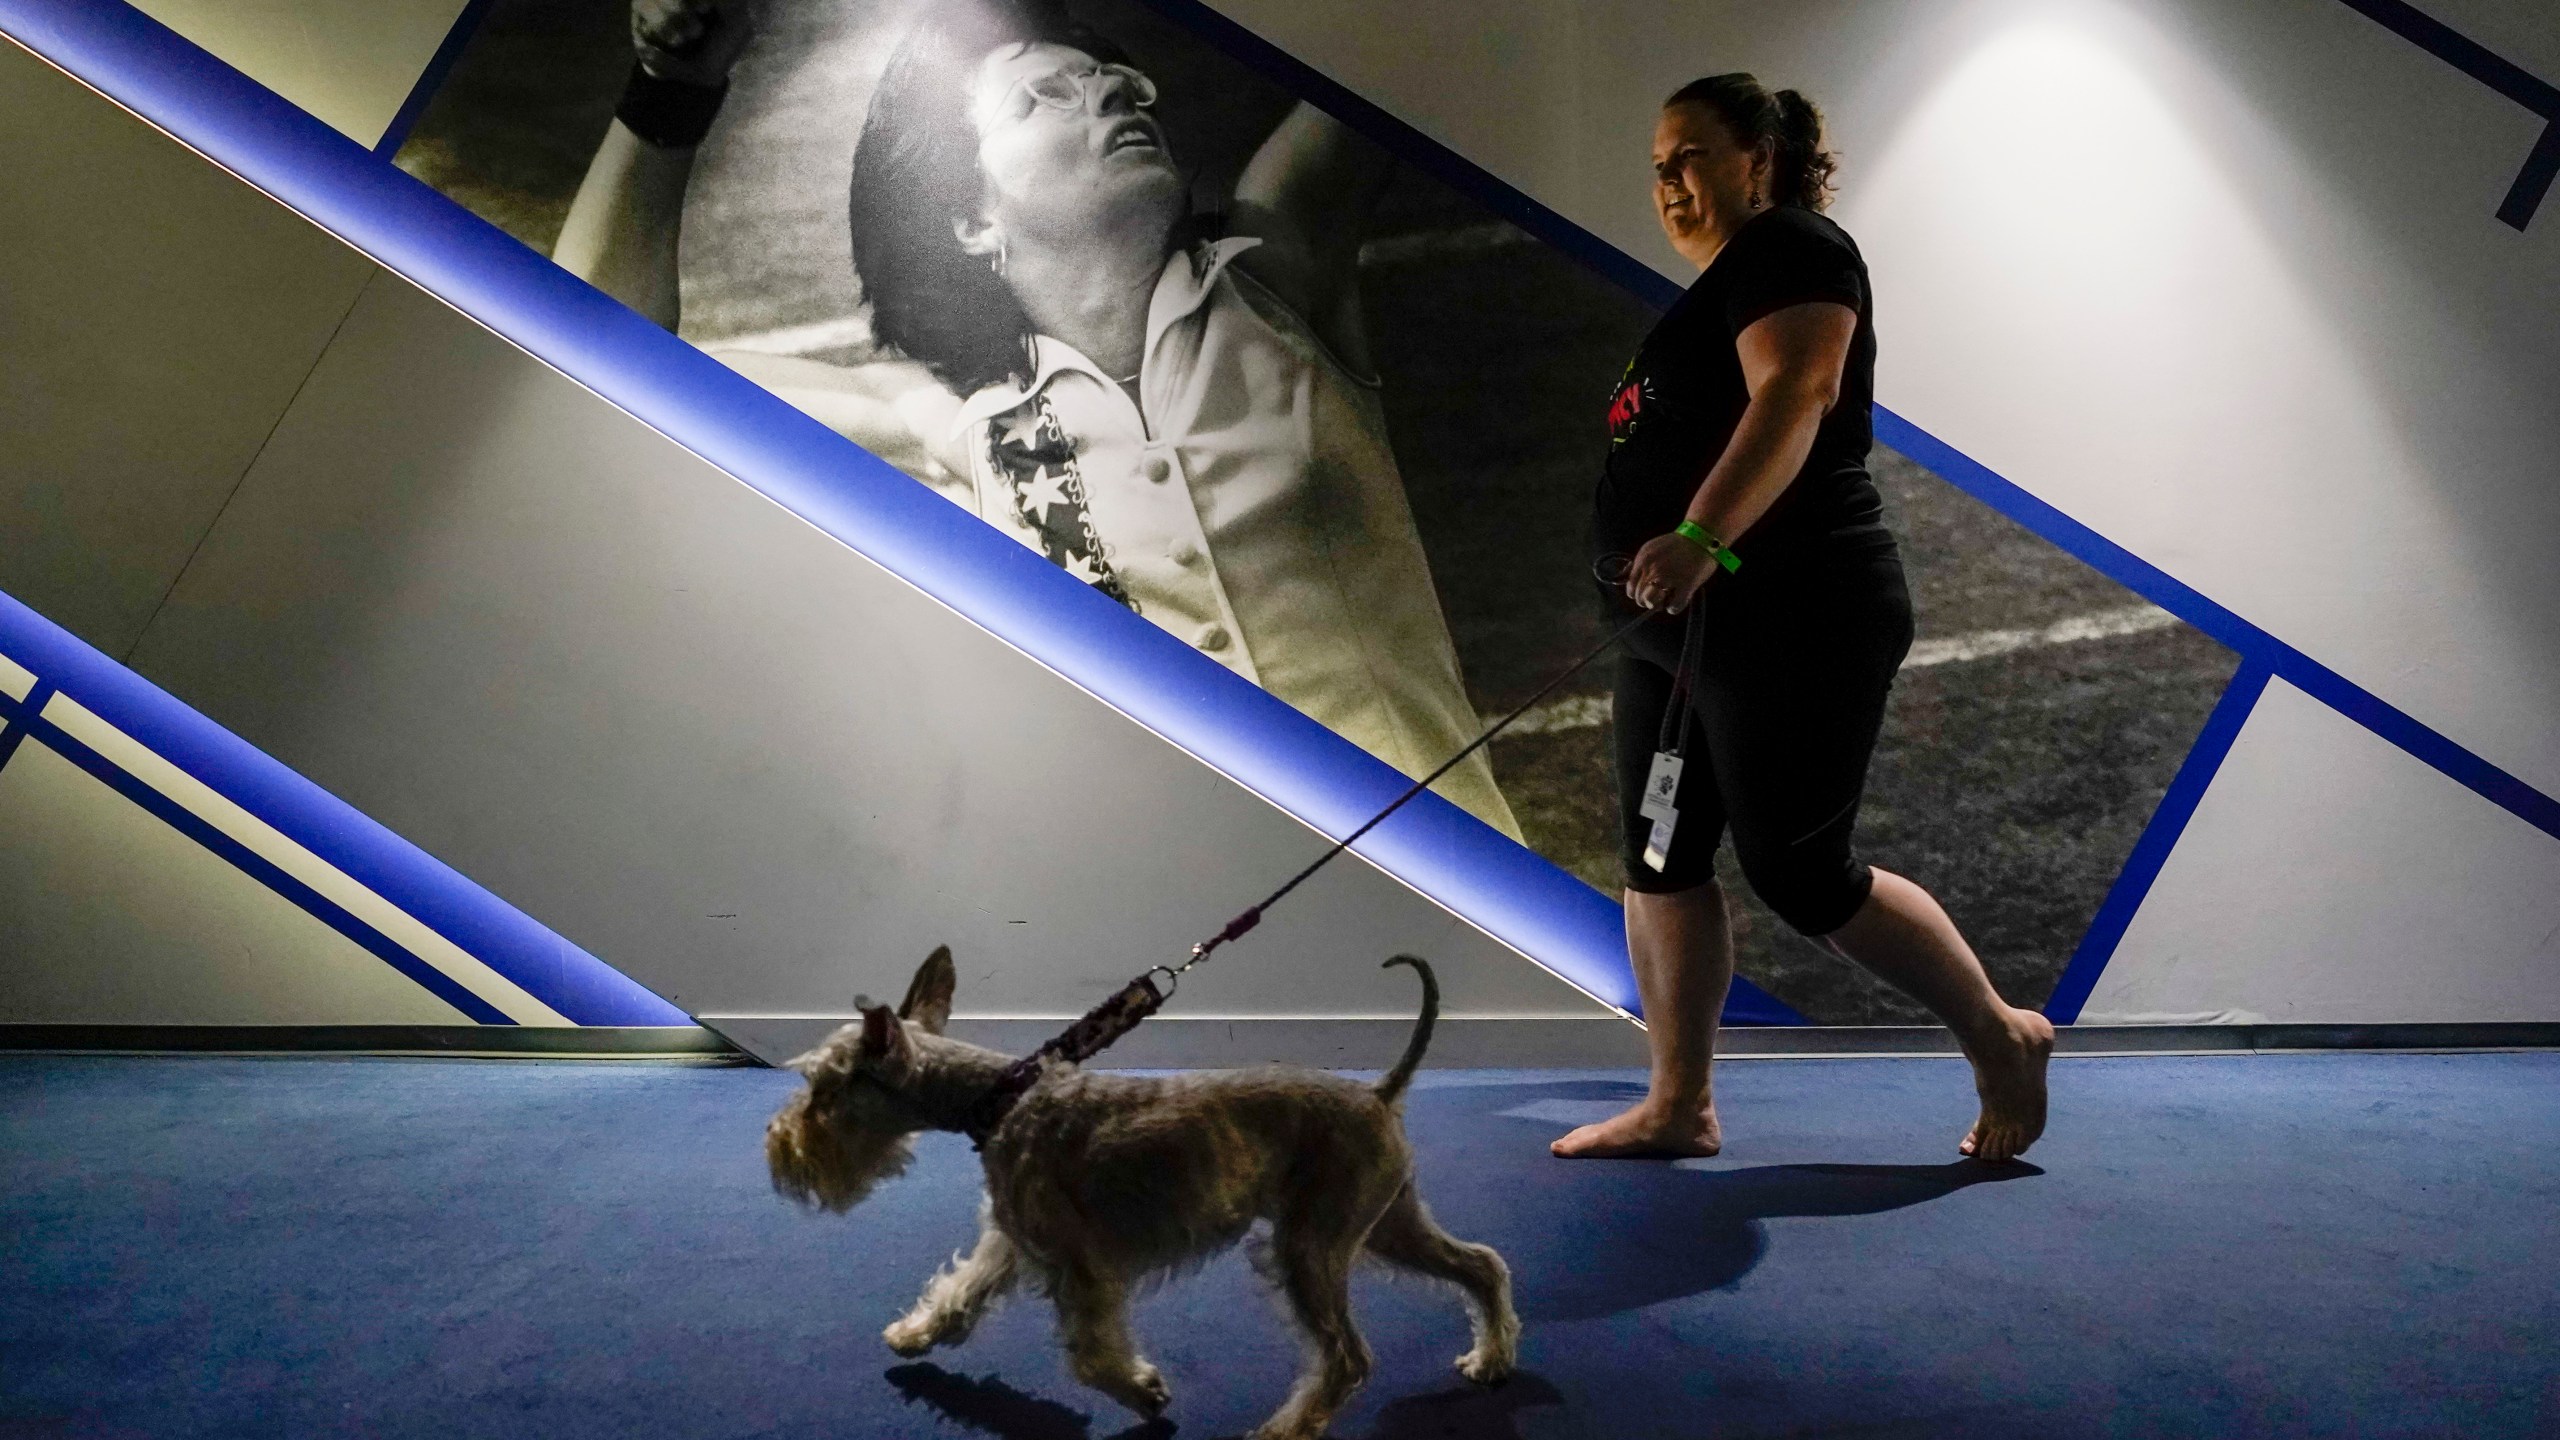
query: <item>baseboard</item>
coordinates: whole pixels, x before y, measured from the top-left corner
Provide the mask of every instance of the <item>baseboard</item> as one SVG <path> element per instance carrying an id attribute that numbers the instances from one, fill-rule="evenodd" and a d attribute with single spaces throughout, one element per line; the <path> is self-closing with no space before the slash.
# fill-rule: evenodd
<path id="1" fill-rule="evenodd" d="M 1125 1037 L 1095 1064 L 1124 1068 L 1197 1068 L 1279 1063 L 1327 1068 L 1378 1069 L 1394 1063 L 1412 1033 L 1412 1018 L 1214 1018 L 1158 1016 Z M 1613 1016 L 1593 1017 L 1443 1017 L 1438 1022 L 1426 1063 L 1436 1068 L 1606 1068 L 1646 1064 L 1643 1031 Z M 776 1064 L 817 1044 L 851 1016 L 700 1016 L 741 1049 Z M 1027 1053 L 1060 1032 L 1067 1018 L 954 1018 L 948 1034 L 1011 1054 Z"/>
<path id="2" fill-rule="evenodd" d="M 2070 1056 L 2241 1053 L 2332 1050 L 2432 1051 L 2560 1048 L 2560 1023 L 2122 1025 L 2061 1027 L 2056 1052 Z M 1228 1018 L 1156 1017 L 1122 1040 L 1098 1064 L 1130 1068 L 1181 1068 L 1281 1063 L 1352 1069 L 1380 1069 L 1399 1055 L 1412 1026 L 1408 1018 Z M 1442 1017 L 1425 1064 L 1433 1068 L 1641 1068 L 1647 1059 L 1643 1030 L 1615 1017 Z M 1931 1026 L 1803 1027 L 1729 1027 L 1720 1032 L 1718 1054 L 1725 1059 L 1881 1056 L 1953 1056 L 1960 1053 L 1949 1031 Z M 714 1015 L 698 1017 L 744 1051 L 776 1064 L 815 1045 L 852 1017 Z M 1009 1053 L 1025 1053 L 1058 1033 L 1067 1018 L 954 1018 L 950 1034 Z"/>
<path id="3" fill-rule="evenodd" d="M 2393 1051 L 2534 1050 L 2560 1048 L 2560 1022 L 2441 1022 L 2433 1023 L 2253 1023 L 2236 1025 L 2094 1026 L 2063 1031 L 2076 1039 L 2072 1049 L 2079 1053 L 2158 1053 L 2166 1051 L 2202 1052 L 2220 1049 L 2278 1052 L 2337 1050 Z"/>
<path id="4" fill-rule="evenodd" d="M 254 1054 L 342 1054 L 473 1057 L 656 1058 L 741 1061 L 745 1058 L 715 1031 L 699 1026 L 633 1027 L 598 1026 L 420 1025 L 295 1025 L 237 1026 L 38 1024 L 0 1024 L 0 1052 Z"/>

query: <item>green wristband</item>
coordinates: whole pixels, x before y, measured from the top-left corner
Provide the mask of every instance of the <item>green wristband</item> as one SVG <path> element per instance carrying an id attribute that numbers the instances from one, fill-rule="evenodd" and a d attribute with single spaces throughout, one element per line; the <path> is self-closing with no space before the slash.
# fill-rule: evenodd
<path id="1" fill-rule="evenodd" d="M 1741 560 L 1724 542 L 1695 522 L 1684 519 L 1673 532 L 1699 546 L 1729 573 L 1738 572 Z"/>

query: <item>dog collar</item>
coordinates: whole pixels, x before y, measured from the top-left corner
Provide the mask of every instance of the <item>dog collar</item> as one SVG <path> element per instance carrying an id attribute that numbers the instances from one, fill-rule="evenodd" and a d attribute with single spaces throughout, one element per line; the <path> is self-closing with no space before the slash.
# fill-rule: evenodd
<path id="1" fill-rule="evenodd" d="M 1037 1083 L 1052 1058 L 1077 1065 L 1107 1048 L 1159 1009 L 1166 998 L 1149 973 L 1138 977 L 1033 1052 L 1012 1062 L 967 1112 L 960 1127 L 980 1152 L 1026 1093 Z"/>

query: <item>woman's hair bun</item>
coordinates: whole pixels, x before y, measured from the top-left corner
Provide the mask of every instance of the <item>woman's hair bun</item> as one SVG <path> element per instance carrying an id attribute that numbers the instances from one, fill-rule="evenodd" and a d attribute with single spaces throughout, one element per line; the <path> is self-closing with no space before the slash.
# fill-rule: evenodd
<path id="1" fill-rule="evenodd" d="M 1830 202 L 1838 160 L 1824 145 L 1823 120 L 1818 107 L 1798 90 L 1784 89 L 1772 93 L 1748 72 L 1733 72 L 1692 81 L 1668 97 L 1664 106 L 1699 105 L 1712 112 L 1745 147 L 1768 143 L 1772 150 L 1772 201 L 1819 211 Z"/>

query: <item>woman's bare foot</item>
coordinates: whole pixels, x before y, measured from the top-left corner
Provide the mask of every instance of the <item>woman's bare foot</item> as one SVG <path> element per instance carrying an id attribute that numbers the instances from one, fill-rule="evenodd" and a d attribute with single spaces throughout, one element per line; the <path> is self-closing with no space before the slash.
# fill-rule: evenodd
<path id="1" fill-rule="evenodd" d="M 2038 1012 L 2012 1008 L 2006 1014 L 2005 1034 L 1995 1041 L 1968 1050 L 1982 1107 L 1977 1121 L 1959 1146 L 1960 1153 L 1988 1162 L 2003 1163 L 2022 1155 L 2044 1132 L 2047 1114 L 2046 1068 L 2054 1043 L 2054 1026 Z"/>
<path id="2" fill-rule="evenodd" d="M 1649 1099 L 1609 1119 L 1579 1128 L 1550 1143 L 1551 1153 L 1560 1158 L 1714 1157 L 1721 1149 L 1720 1125 L 1711 1100 L 1693 1109 L 1657 1106 Z"/>

